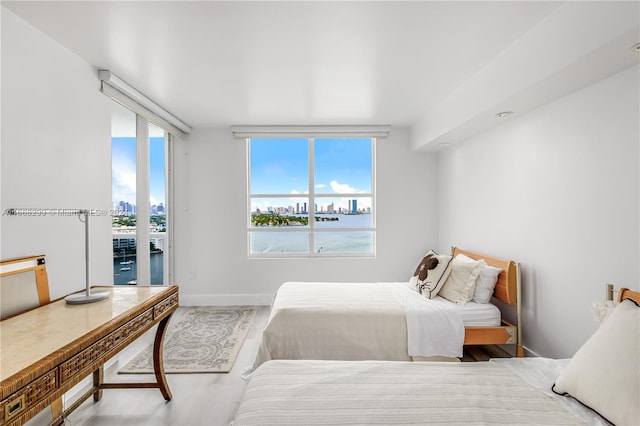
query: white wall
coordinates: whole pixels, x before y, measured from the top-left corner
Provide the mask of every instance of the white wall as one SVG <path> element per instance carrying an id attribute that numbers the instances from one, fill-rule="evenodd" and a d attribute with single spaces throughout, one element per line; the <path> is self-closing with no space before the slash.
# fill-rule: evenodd
<path id="1" fill-rule="evenodd" d="M 377 257 L 373 259 L 322 259 L 248 260 L 246 249 L 246 175 L 245 144 L 232 138 L 229 129 L 198 129 L 185 141 L 176 140 L 175 181 L 176 224 L 175 228 L 176 282 L 181 285 L 182 302 L 186 304 L 231 303 L 269 303 L 278 285 L 287 280 L 331 280 L 348 281 L 405 280 L 410 276 L 423 253 L 437 243 L 436 207 L 437 189 L 437 162 L 435 154 L 414 154 L 409 151 L 409 131 L 395 127 L 388 139 L 379 141 L 377 148 L 377 196 L 378 210 Z M 110 100 L 100 93 L 95 69 L 3 7 L 2 12 L 2 84 L 1 207 L 111 209 Z M 1 258 L 44 253 L 47 257 L 52 297 L 58 297 L 84 286 L 84 237 L 82 224 L 74 217 L 12 217 L 2 216 Z M 110 218 L 92 218 L 91 283 L 112 284 Z M 422 196 L 425 182 L 434 188 L 428 197 Z"/>
<path id="2" fill-rule="evenodd" d="M 605 283 L 639 289 L 640 198 L 639 173 L 640 69 L 636 66 L 524 115 L 441 153 L 439 160 L 439 242 L 441 246 L 454 245 L 520 261 L 522 267 L 524 316 L 523 323 L 525 346 L 543 356 L 570 357 L 598 326 L 589 310 L 593 301 L 605 298 Z"/>
<path id="3" fill-rule="evenodd" d="M 269 303 L 274 290 L 286 280 L 377 281 L 406 280 L 427 248 L 446 250 L 451 244 L 517 260 L 523 268 L 525 346 L 543 356 L 570 357 L 597 327 L 589 310 L 592 301 L 603 298 L 605 282 L 639 289 L 639 264 L 639 71 L 637 66 L 501 125 L 437 155 L 409 151 L 409 130 L 395 127 L 389 139 L 378 141 L 377 161 L 377 257 L 373 259 L 314 259 L 248 260 L 246 249 L 246 171 L 245 144 L 232 138 L 228 129 L 196 129 L 187 141 L 176 141 L 175 178 L 175 229 L 176 283 L 181 285 L 182 304 Z M 110 100 L 99 92 L 98 71 L 2 7 L 1 25 L 1 208 L 26 207 L 110 209 L 111 205 Z M 53 298 L 84 287 L 83 228 L 76 218 L 19 218 L 2 216 L 0 258 L 37 254 L 46 254 Z M 110 217 L 92 218 L 92 283 L 112 283 Z"/>
<path id="4" fill-rule="evenodd" d="M 181 304 L 187 304 L 270 303 L 273 294 L 280 284 L 286 281 L 379 281 L 408 280 L 425 251 L 435 246 L 437 239 L 436 210 L 437 188 L 437 163 L 435 154 L 416 154 L 409 150 L 409 133 L 407 129 L 393 128 L 390 138 L 379 140 L 377 144 L 377 253 L 376 259 L 247 259 L 247 237 L 246 218 L 247 210 L 246 143 L 233 138 L 229 129 L 195 129 L 187 142 L 177 142 L 175 148 L 175 207 L 176 282 L 181 286 Z M 425 197 L 425 187 L 431 191 Z"/>
<path id="5" fill-rule="evenodd" d="M 98 71 L 3 7 L 1 7 L 1 63 L 2 119 L 0 154 L 1 168 L 1 208 L 71 208 L 111 209 L 110 100 L 99 92 Z M 45 254 L 52 297 L 57 297 L 85 287 L 84 252 L 84 225 L 75 217 L 9 217 L 3 215 L 1 219 L 1 239 L 0 257 L 4 259 L 21 256 Z M 112 266 L 111 219 L 107 216 L 91 218 L 91 283 L 112 284 Z"/>

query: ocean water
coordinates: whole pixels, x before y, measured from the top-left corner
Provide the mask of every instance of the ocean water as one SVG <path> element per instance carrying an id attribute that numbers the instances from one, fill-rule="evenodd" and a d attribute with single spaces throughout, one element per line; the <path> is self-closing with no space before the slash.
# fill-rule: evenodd
<path id="1" fill-rule="evenodd" d="M 307 254 L 309 250 L 309 233 L 305 232 L 309 227 L 293 227 L 297 231 L 287 232 L 259 232 L 261 228 L 257 226 L 250 236 L 251 254 Z M 330 232 L 315 232 L 314 253 L 352 253 L 368 255 L 374 253 L 375 236 L 372 231 Z M 317 215 L 321 217 L 339 217 L 338 221 L 317 222 L 315 225 L 317 229 L 339 228 L 372 228 L 372 215 Z M 114 285 L 127 285 L 129 281 L 137 280 L 137 267 L 136 256 L 130 256 L 114 258 L 113 263 Z M 164 253 L 151 253 L 150 257 L 151 277 L 151 285 L 163 285 L 163 263 Z M 132 261 L 132 263 L 121 263 Z"/>
<path id="2" fill-rule="evenodd" d="M 252 228 L 250 235 L 250 254 L 307 254 L 309 253 L 309 226 L 290 227 L 291 231 L 275 232 L 260 232 L 261 227 Z M 374 232 L 368 230 L 358 231 L 338 231 L 314 232 L 314 245 L 313 249 L 315 253 L 342 253 L 373 254 L 374 250 L 375 238 Z M 321 217 L 338 217 L 339 221 L 316 222 L 315 228 L 319 229 L 362 228 L 372 228 L 372 215 L 317 215 Z"/>
<path id="3" fill-rule="evenodd" d="M 136 280 L 137 278 L 137 268 L 136 255 L 131 256 L 121 257 L 113 259 L 114 281 L 114 285 L 127 285 L 129 281 Z M 163 285 L 163 257 L 164 253 L 150 253 L 150 261 L 151 283 L 153 285 Z M 126 263 L 126 262 L 134 261 L 131 263 Z"/>

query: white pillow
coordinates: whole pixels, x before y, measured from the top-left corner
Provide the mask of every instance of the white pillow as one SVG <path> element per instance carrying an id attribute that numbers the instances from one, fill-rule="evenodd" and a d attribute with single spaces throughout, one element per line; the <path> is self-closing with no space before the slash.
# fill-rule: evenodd
<path id="1" fill-rule="evenodd" d="M 435 297 L 442 287 L 450 271 L 448 267 L 451 261 L 452 256 L 440 254 L 430 249 L 421 260 L 413 275 L 409 280 L 409 284 L 421 294 L 430 299 Z"/>
<path id="2" fill-rule="evenodd" d="M 487 265 L 480 273 L 477 279 L 472 301 L 478 303 L 490 303 L 496 285 L 500 274 L 503 270 L 499 268 Z"/>
<path id="3" fill-rule="evenodd" d="M 460 254 L 455 257 L 451 263 L 451 271 L 438 295 L 458 304 L 465 304 L 472 300 L 477 278 L 481 270 L 488 266 L 484 260 L 474 260 Z"/>
<path id="4" fill-rule="evenodd" d="M 632 301 L 626 300 L 617 305 L 609 317 L 576 353 L 553 385 L 552 390 L 561 395 L 570 396 L 597 412 L 609 421 L 618 425 L 640 425 L 640 308 Z"/>
<path id="5" fill-rule="evenodd" d="M 503 269 L 487 265 L 484 269 L 481 270 L 477 278 L 472 301 L 478 303 L 489 303 L 493 294 L 499 275 Z M 474 260 L 461 253 L 456 257 L 460 256 L 464 260 L 472 261 Z"/>

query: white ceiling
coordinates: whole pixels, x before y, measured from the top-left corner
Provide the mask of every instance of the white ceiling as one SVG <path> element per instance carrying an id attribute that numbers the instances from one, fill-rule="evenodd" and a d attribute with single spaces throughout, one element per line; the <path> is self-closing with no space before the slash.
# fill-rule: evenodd
<path id="1" fill-rule="evenodd" d="M 297 2 L 247 1 L 66 1 L 2 1 L 3 5 L 99 69 L 108 69 L 195 128 L 233 125 L 364 124 L 419 125 L 430 129 L 440 107 L 481 82 L 482 73 L 496 67 L 509 51 L 517 63 L 512 47 L 543 31 L 546 24 L 561 14 L 566 2 L 535 1 L 531 2 L 483 1 L 461 2 L 413 1 Z M 554 69 L 527 80 L 493 104 L 522 92 L 566 66 L 561 64 Z M 606 40 L 590 43 L 591 51 L 620 35 L 607 28 Z M 427 136 L 432 142 L 461 126 L 454 123 L 442 132 Z M 628 7 L 612 16 L 612 27 L 619 27 L 617 19 L 630 12 Z M 624 22 L 619 33 L 639 28 L 637 24 Z M 627 47 L 628 61 L 617 69 L 638 62 Z M 466 124 L 479 111 L 462 120 Z M 530 58 L 540 52 L 524 52 Z M 582 19 L 572 12 L 572 21 Z"/>

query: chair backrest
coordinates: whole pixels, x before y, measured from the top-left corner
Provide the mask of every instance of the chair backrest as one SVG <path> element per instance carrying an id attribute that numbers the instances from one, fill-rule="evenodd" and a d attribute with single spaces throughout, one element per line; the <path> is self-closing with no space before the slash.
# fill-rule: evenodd
<path id="1" fill-rule="evenodd" d="M 0 319 L 4 319 L 21 313 L 45 304 L 50 303 L 50 297 L 47 273 L 44 254 L 35 256 L 4 260 L 0 261 Z"/>

